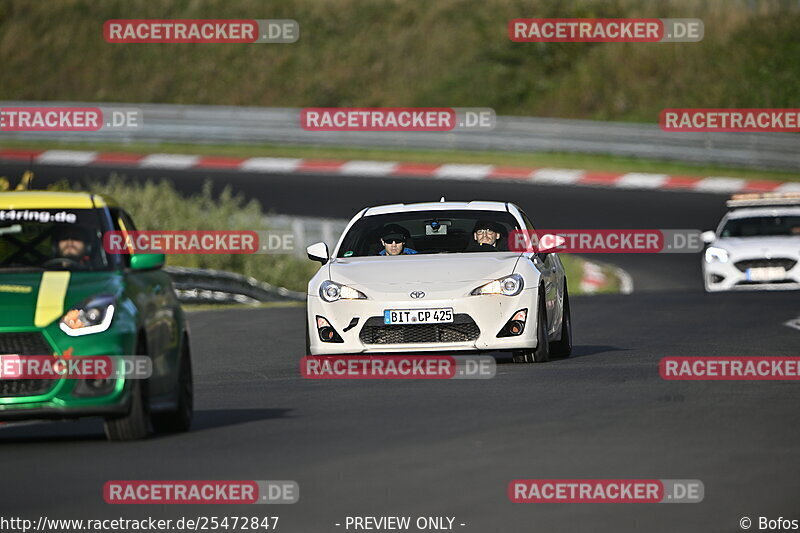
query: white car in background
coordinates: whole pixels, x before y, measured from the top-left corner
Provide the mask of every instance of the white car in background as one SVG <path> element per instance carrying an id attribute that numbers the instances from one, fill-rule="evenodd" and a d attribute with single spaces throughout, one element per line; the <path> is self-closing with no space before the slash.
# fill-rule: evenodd
<path id="1" fill-rule="evenodd" d="M 716 231 L 704 232 L 703 237 L 708 246 L 705 250 L 702 266 L 705 289 L 709 292 L 736 290 L 779 290 L 800 289 L 800 194 L 786 194 L 764 193 L 762 194 L 736 194 L 727 203 L 730 210 L 723 218 Z"/>
<path id="2" fill-rule="evenodd" d="M 325 242 L 308 247 L 308 257 L 323 264 L 307 286 L 307 354 L 407 354 L 435 352 L 464 353 L 479 351 L 511 351 L 516 362 L 545 362 L 551 355 L 565 357 L 572 351 L 572 332 L 568 291 L 563 267 L 556 253 L 509 251 L 508 238 L 511 231 L 534 229 L 528 218 L 515 204 L 488 201 L 448 202 L 385 205 L 363 209 L 348 224 L 331 255 Z M 387 228 L 403 233 L 403 247 L 412 249 L 408 255 L 378 255 L 384 248 L 381 239 Z M 475 246 L 476 228 L 490 220 L 501 237 L 495 247 Z"/>

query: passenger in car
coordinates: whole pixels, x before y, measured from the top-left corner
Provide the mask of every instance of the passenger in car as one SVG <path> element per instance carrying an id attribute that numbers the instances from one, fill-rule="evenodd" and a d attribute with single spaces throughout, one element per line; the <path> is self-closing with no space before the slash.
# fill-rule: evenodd
<path id="1" fill-rule="evenodd" d="M 500 251 L 501 249 L 499 245 L 503 230 L 499 224 L 486 220 L 479 220 L 475 225 L 473 229 L 473 241 L 468 246 L 466 252 L 481 251 Z"/>

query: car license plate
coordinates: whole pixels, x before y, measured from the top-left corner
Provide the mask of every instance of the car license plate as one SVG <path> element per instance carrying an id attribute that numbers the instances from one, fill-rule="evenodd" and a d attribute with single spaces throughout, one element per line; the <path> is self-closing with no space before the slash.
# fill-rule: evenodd
<path id="1" fill-rule="evenodd" d="M 453 323 L 453 308 L 432 308 L 430 309 L 393 309 L 384 311 L 384 324 L 421 324 L 444 323 Z"/>
<path id="2" fill-rule="evenodd" d="M 746 279 L 750 281 L 759 281 L 782 280 L 785 278 L 786 272 L 785 268 L 781 267 L 762 267 L 760 268 L 751 268 L 746 270 Z"/>

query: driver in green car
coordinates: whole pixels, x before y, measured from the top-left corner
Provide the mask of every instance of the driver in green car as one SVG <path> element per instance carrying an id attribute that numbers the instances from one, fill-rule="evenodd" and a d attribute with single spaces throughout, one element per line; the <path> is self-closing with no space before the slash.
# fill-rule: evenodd
<path id="1" fill-rule="evenodd" d="M 63 226 L 54 228 L 52 241 L 54 244 L 54 259 L 63 258 L 61 265 L 64 269 L 75 263 L 82 266 L 90 264 L 90 245 L 85 230 L 79 227 Z"/>

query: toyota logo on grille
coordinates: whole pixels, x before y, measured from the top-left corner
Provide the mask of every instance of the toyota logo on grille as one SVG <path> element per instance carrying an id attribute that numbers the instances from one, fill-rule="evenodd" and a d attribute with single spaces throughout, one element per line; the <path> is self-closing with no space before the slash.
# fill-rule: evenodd
<path id="1" fill-rule="evenodd" d="M 424 297 L 425 296 L 425 292 L 421 291 L 414 291 L 410 293 L 411 298 L 416 299 L 420 299 Z"/>

